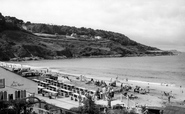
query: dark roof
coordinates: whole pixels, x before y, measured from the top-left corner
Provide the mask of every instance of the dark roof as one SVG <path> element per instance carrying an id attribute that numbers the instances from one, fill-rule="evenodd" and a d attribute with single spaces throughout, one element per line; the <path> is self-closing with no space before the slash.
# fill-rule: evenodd
<path id="1" fill-rule="evenodd" d="M 185 106 L 166 106 L 164 109 L 164 110 L 163 114 L 185 114 Z"/>

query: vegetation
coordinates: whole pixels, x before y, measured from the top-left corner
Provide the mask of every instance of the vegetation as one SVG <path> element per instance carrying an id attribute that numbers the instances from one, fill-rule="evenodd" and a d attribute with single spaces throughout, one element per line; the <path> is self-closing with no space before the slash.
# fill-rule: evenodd
<path id="1" fill-rule="evenodd" d="M 91 96 L 87 96 L 87 98 L 84 102 L 84 105 L 77 108 L 73 108 L 70 110 L 78 113 L 81 114 L 100 114 L 100 110 L 98 106 L 99 105 L 96 105 Z"/>
<path id="2" fill-rule="evenodd" d="M 29 114 L 29 110 L 25 109 L 27 108 L 31 106 L 32 105 L 30 105 L 24 100 L 13 100 L 11 101 L 0 101 L 0 114 L 21 114 L 19 113 L 23 112 L 27 114 Z"/>
<path id="3" fill-rule="evenodd" d="M 125 109 L 113 109 L 109 108 L 99 105 L 95 104 L 95 102 L 93 101 L 91 96 L 87 96 L 86 100 L 84 101 L 84 105 L 82 106 L 80 106 L 76 108 L 71 108 L 70 110 L 79 114 L 104 114 L 106 112 L 106 114 L 136 114 L 134 110 L 129 111 Z M 106 108 L 106 111 L 105 110 L 101 110 L 99 109 L 103 107 Z"/>
<path id="4" fill-rule="evenodd" d="M 86 57 L 113 57 L 134 56 L 157 55 L 168 55 L 172 53 L 168 52 L 159 52 L 155 53 L 154 51 L 159 51 L 159 49 L 141 44 L 134 41 L 130 39 L 126 36 L 122 34 L 109 31 L 100 30 L 96 30 L 89 28 L 85 28 L 83 27 L 79 28 L 67 26 L 62 26 L 43 24 L 37 24 L 29 22 L 24 22 L 21 20 L 14 17 L 4 16 L 0 12 L 0 60 L 11 60 L 15 58 L 19 58 L 32 57 L 30 58 L 37 57 L 47 59 L 67 58 Z M 42 35 L 36 35 L 33 33 L 38 33 Z"/>

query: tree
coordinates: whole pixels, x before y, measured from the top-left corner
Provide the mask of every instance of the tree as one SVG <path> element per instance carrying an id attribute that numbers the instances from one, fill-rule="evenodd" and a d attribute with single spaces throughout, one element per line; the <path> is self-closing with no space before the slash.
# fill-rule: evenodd
<path id="1" fill-rule="evenodd" d="M 5 101 L 0 101 L 0 114 L 19 114 L 23 112 L 25 113 L 23 114 L 28 114 L 30 113 L 26 113 L 30 111 L 26 110 L 28 107 L 32 107 L 33 104 L 37 103 L 41 103 L 41 100 L 36 97 L 27 97 L 22 99 L 17 100 Z M 27 100 L 28 98 L 28 102 Z M 35 100 L 36 98 L 36 102 Z"/>
<path id="2" fill-rule="evenodd" d="M 4 29 L 5 21 L 5 20 L 4 16 L 0 13 L 0 32 Z"/>
<path id="3" fill-rule="evenodd" d="M 96 105 L 92 97 L 93 96 L 87 95 L 86 98 L 85 102 L 84 100 L 84 105 L 77 108 L 73 108 L 69 110 L 73 111 L 77 113 L 84 114 L 100 114 L 100 110 L 98 105 Z"/>

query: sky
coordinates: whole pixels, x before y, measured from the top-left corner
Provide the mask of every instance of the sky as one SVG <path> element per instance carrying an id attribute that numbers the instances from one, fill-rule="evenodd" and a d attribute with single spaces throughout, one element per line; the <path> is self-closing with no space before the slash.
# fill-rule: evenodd
<path id="1" fill-rule="evenodd" d="M 43 23 L 61 25 L 66 25 L 70 26 L 91 28 L 95 29 L 99 29 L 121 33 L 127 36 L 131 39 L 143 44 L 151 46 L 157 47 L 164 50 L 169 50 L 174 49 L 185 52 L 185 0 L 0 0 L 0 12 L 5 16 L 14 16 L 25 21 L 30 21 L 33 23 Z"/>

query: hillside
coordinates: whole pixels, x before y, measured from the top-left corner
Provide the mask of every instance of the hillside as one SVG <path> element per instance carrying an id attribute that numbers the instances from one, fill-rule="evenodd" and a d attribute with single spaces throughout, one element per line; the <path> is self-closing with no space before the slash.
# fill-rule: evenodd
<path id="1" fill-rule="evenodd" d="M 99 30 L 94 30 L 90 28 L 83 28 L 85 27 L 80 28 L 65 26 L 50 25 L 42 24 L 36 24 L 29 22 L 24 23 L 23 21 L 14 17 L 6 16 L 4 17 L 0 12 L 0 60 L 14 60 L 25 58 L 30 59 L 30 57 L 37 57 L 47 59 L 67 58 L 86 57 L 111 57 L 134 56 L 157 55 L 166 55 L 173 54 L 170 52 L 162 51 L 156 48 L 144 45 L 136 42 L 130 39 L 126 36 L 122 34 L 109 31 Z"/>

